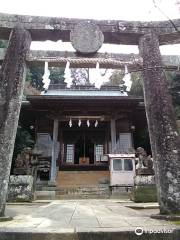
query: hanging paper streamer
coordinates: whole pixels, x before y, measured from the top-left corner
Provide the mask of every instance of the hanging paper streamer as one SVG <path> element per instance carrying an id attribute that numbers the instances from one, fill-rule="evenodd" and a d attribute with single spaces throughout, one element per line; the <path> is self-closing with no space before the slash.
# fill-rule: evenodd
<path id="1" fill-rule="evenodd" d="M 67 83 L 67 88 L 70 88 L 72 84 L 72 80 L 70 67 L 70 63 L 71 62 L 67 61 L 64 73 L 64 78 L 65 78 L 64 82 Z"/>
<path id="2" fill-rule="evenodd" d="M 72 126 L 72 120 L 70 118 L 69 125 L 71 128 Z"/>
<path id="3" fill-rule="evenodd" d="M 98 125 L 98 121 L 96 119 L 95 124 L 94 126 L 97 127 Z"/>
<path id="4" fill-rule="evenodd" d="M 125 77 L 124 75 L 123 80 L 125 83 L 126 88 L 127 87 L 126 91 L 128 91 L 129 92 L 131 88 L 132 83 L 131 79 L 131 75 L 128 71 L 127 65 L 125 65 Z"/>
<path id="5" fill-rule="evenodd" d="M 95 75 L 93 80 L 93 84 L 94 83 L 96 88 L 100 89 L 102 83 L 101 80 L 101 76 L 99 66 L 99 62 L 97 62 L 96 65 L 95 74 L 93 75 Z"/>
<path id="6" fill-rule="evenodd" d="M 96 88 L 100 89 L 103 84 L 107 82 L 109 82 L 109 80 L 113 72 L 113 70 L 111 69 L 102 69 L 102 71 L 104 71 L 105 72 L 101 72 L 100 66 L 99 68 L 99 62 L 96 63 L 96 68 L 92 69 L 89 70 L 89 77 L 90 83 L 95 85 Z"/>
<path id="7" fill-rule="evenodd" d="M 91 121 L 87 120 L 87 126 L 90 127 L 90 122 Z"/>
<path id="8" fill-rule="evenodd" d="M 43 78 L 43 80 L 44 86 L 43 86 L 45 90 L 45 92 L 48 88 L 50 83 L 49 75 L 50 77 L 50 72 L 48 68 L 48 62 L 45 62 L 44 70 L 44 74 L 42 78 Z"/>
<path id="9" fill-rule="evenodd" d="M 79 119 L 78 124 L 79 128 L 81 125 L 81 119 Z"/>

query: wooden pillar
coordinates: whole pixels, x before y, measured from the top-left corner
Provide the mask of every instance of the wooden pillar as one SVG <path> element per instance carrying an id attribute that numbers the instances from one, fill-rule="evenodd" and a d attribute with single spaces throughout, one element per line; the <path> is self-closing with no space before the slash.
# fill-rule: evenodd
<path id="1" fill-rule="evenodd" d="M 9 43 L 3 63 L 0 72 L 0 217 L 4 216 L 7 192 L 11 166 L 13 152 L 19 116 L 23 92 L 23 90 L 26 74 L 26 62 L 25 64 L 26 54 L 30 48 L 31 38 L 29 32 L 23 29 L 13 29 L 10 35 Z"/>
<path id="2" fill-rule="evenodd" d="M 110 122 L 111 136 L 111 153 L 115 153 L 116 151 L 116 122 L 115 118 L 111 118 Z"/>
<path id="3" fill-rule="evenodd" d="M 155 170 L 155 174 L 158 193 L 158 199 L 160 207 L 160 214 L 176 214 L 180 213 L 180 139 L 177 130 L 171 96 L 169 95 L 167 82 L 165 74 L 163 70 L 159 46 L 159 41 L 157 35 L 154 33 L 150 33 L 141 37 L 139 44 L 140 55 L 143 57 L 143 69 L 144 91 L 145 104 L 150 138 Z"/>
<path id="4" fill-rule="evenodd" d="M 56 179 L 56 149 L 58 134 L 58 119 L 54 119 L 53 130 L 53 136 L 52 151 L 51 167 L 50 177 L 50 181 L 51 183 L 55 183 Z"/>

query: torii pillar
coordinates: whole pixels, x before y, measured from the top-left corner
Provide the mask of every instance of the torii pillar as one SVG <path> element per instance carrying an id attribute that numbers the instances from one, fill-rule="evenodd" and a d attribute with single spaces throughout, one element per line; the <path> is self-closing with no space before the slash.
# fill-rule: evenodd
<path id="1" fill-rule="evenodd" d="M 26 74 L 26 55 L 30 47 L 31 39 L 30 33 L 23 29 L 13 29 L 10 35 L 9 43 L 3 63 L 0 72 L 0 218 L 4 217 L 6 201 L 11 165 L 17 128 L 20 110 L 23 92 L 24 85 Z"/>
<path id="2" fill-rule="evenodd" d="M 180 138 L 178 134 L 171 97 L 168 91 L 168 86 L 166 77 L 163 68 L 159 47 L 159 41 L 158 36 L 154 33 L 150 33 L 141 37 L 139 44 L 140 55 L 143 59 L 143 65 L 144 95 L 146 111 L 153 158 L 154 162 L 156 183 L 157 184 L 158 198 L 161 214 L 180 214 Z"/>

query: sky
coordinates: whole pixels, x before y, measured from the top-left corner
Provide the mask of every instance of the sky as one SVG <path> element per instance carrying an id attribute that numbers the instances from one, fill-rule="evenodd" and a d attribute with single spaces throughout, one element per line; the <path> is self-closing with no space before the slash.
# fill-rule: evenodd
<path id="1" fill-rule="evenodd" d="M 103 20 L 101 19 L 118 20 L 132 20 L 136 21 L 140 20 L 149 21 L 163 20 L 167 20 L 167 16 L 172 19 L 180 18 L 180 6 L 175 3 L 179 0 L 155 0 L 157 5 L 159 6 L 162 11 L 161 13 L 154 5 L 152 0 L 53 0 L 49 1 L 45 0 L 0 0 L 0 12 L 3 13 L 19 14 L 28 15 L 49 16 L 56 17 L 79 18 L 85 18 L 96 19 Z M 62 43 L 61 41 L 54 43 L 48 41 L 43 43 L 35 42 L 31 43 L 31 49 L 37 49 L 62 50 L 74 50 L 71 45 L 72 44 Z M 101 52 L 108 52 L 131 53 L 138 53 L 138 48 L 134 46 L 128 46 L 104 44 L 100 51 Z M 175 45 L 171 46 L 165 46 L 161 47 L 161 54 L 176 54 L 180 55 L 180 45 Z"/>

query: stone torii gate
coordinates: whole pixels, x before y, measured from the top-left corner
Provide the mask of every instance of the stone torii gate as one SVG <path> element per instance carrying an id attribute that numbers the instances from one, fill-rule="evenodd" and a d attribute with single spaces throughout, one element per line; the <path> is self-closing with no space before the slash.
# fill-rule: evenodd
<path id="1" fill-rule="evenodd" d="M 4 216 L 5 205 L 13 151 L 16 132 L 18 121 L 23 89 L 25 78 L 26 57 L 31 57 L 28 53 L 31 39 L 37 41 L 51 40 L 56 41 L 60 39 L 63 41 L 70 41 L 76 50 L 76 57 L 87 58 L 91 58 L 98 55 L 97 50 L 105 43 L 139 45 L 141 59 L 133 63 L 129 63 L 130 66 L 139 67 L 143 72 L 145 105 L 153 157 L 155 165 L 155 174 L 158 193 L 158 199 L 160 207 L 160 213 L 165 214 L 175 214 L 180 213 L 180 139 L 178 134 L 173 110 L 171 97 L 169 96 L 166 79 L 164 72 L 164 65 L 160 54 L 159 45 L 166 44 L 180 43 L 180 20 L 173 20 L 174 24 L 168 21 L 158 22 L 103 21 L 40 17 L 11 15 L 7 14 L 0 14 L 0 39 L 9 39 L 9 43 L 2 65 L 0 75 L 0 217 Z M 124 64 L 122 63 L 117 66 L 119 67 Z M 111 62 L 112 66 L 116 64 Z M 58 62 L 57 58 L 54 62 Z M 76 66 L 78 67 L 77 61 Z"/>

